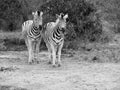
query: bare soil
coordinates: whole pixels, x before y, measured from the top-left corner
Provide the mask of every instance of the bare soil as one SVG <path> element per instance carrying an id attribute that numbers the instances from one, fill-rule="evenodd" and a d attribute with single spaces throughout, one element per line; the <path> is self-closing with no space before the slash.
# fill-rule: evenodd
<path id="1" fill-rule="evenodd" d="M 118 62 L 98 62 L 103 60 L 101 59 L 111 59 L 112 56 L 108 54 L 111 50 L 112 49 L 101 49 L 99 50 L 84 51 L 82 50 L 78 51 L 74 51 L 74 54 L 67 53 L 62 54 L 62 66 L 60 67 L 53 68 L 52 65 L 47 64 L 48 60 L 48 55 L 47 51 L 42 51 L 39 53 L 39 57 L 40 63 L 38 64 L 28 65 L 27 62 L 28 56 L 27 51 L 19 51 L 21 52 L 15 51 L 8 51 L 0 52 L 0 90 L 120 90 L 120 63 Z M 119 49 L 113 49 L 114 52 Z M 106 52 L 104 51 L 109 50 Z"/>

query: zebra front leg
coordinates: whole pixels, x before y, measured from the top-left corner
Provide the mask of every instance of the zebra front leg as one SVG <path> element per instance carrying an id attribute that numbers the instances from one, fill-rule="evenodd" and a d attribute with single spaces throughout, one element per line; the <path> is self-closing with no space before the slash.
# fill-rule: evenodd
<path id="1" fill-rule="evenodd" d="M 35 64 L 36 58 L 36 46 L 37 42 L 36 41 L 32 41 L 32 58 L 33 56 L 32 60 Z"/>
<path id="2" fill-rule="evenodd" d="M 32 41 L 30 40 L 28 40 L 28 46 L 29 44 L 28 49 L 29 56 L 28 63 L 31 64 L 32 64 L 33 60 L 33 54 L 32 45 Z"/>
<path id="3" fill-rule="evenodd" d="M 59 45 L 57 49 L 58 49 L 57 53 L 58 57 L 58 67 L 60 67 L 62 65 L 61 60 L 61 52 L 63 45 L 64 41 L 60 43 L 62 44 L 60 46 Z"/>
<path id="4" fill-rule="evenodd" d="M 48 45 L 46 45 L 48 49 L 48 53 L 49 55 L 48 54 L 49 59 L 48 64 L 52 64 L 52 51 L 50 45 L 46 44 Z"/>
<path id="5" fill-rule="evenodd" d="M 23 39 L 25 40 L 25 44 L 27 48 L 28 54 L 28 58 L 29 56 L 29 48 L 28 39 L 27 38 Z M 28 61 L 27 60 L 27 62 L 28 62 Z"/>
<path id="6" fill-rule="evenodd" d="M 52 63 L 53 67 L 56 67 L 56 63 L 55 65 L 56 61 L 56 51 L 54 46 L 52 46 L 52 61 L 53 59 Z"/>
<path id="7" fill-rule="evenodd" d="M 28 41 L 29 40 L 25 39 L 25 43 L 28 50 L 29 48 Z"/>
<path id="8" fill-rule="evenodd" d="M 38 61 L 39 57 L 39 49 L 41 41 L 41 38 L 36 44 L 36 62 L 39 63 L 39 59 Z"/>
<path id="9" fill-rule="evenodd" d="M 48 53 L 49 51 L 49 59 L 48 64 L 52 64 L 52 52 L 49 48 Z"/>

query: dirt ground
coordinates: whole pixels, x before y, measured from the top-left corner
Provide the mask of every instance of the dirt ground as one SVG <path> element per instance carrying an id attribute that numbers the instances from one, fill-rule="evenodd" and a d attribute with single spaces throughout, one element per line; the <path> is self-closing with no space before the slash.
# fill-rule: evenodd
<path id="1" fill-rule="evenodd" d="M 8 51 L 0 52 L 0 90 L 120 90 L 120 63 L 118 62 L 99 62 L 99 59 L 108 59 L 106 58 L 107 56 L 110 60 L 112 56 L 108 54 L 104 55 L 103 50 L 106 54 L 107 53 L 105 49 L 96 52 L 98 53 L 97 55 L 95 50 L 91 51 L 82 51 L 84 50 L 78 51 L 74 51 L 74 53 L 73 55 L 68 53 L 69 54 L 62 54 L 62 66 L 60 67 L 53 68 L 52 66 L 47 64 L 48 60 L 48 55 L 47 51 L 42 51 L 39 53 L 39 57 L 40 63 L 38 64 L 28 65 L 27 62 L 28 57 L 27 52 L 28 51 L 20 51 L 22 52 L 14 51 Z M 110 50 L 111 49 L 107 49 L 108 50 Z M 104 56 L 102 56 L 103 53 Z M 101 58 L 98 57 L 100 56 Z"/>

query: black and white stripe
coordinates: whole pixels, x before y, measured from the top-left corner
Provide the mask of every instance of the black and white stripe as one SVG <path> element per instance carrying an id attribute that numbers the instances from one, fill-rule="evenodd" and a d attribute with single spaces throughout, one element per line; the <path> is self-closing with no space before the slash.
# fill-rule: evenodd
<path id="1" fill-rule="evenodd" d="M 52 33 L 52 39 L 56 44 L 60 44 L 60 42 L 64 39 L 63 34 L 65 34 L 60 31 L 63 31 L 59 28 L 61 27 L 57 27 Z"/>
<path id="2" fill-rule="evenodd" d="M 41 28 L 41 30 L 40 30 L 40 28 L 37 28 L 36 26 L 32 25 L 31 29 L 28 31 L 28 36 L 33 39 L 36 39 L 41 37 L 41 30 L 43 29 Z M 42 27 L 42 26 L 41 27 Z"/>
<path id="3" fill-rule="evenodd" d="M 33 16 L 33 20 L 29 20 L 25 21 L 22 25 L 22 35 L 25 41 L 25 43 L 27 47 L 29 55 L 28 63 L 32 63 L 34 60 L 35 56 L 35 52 L 36 52 L 38 56 L 39 50 L 39 46 L 41 42 L 42 36 L 41 37 L 42 27 L 42 18 L 43 12 L 35 11 L 37 12 L 33 12 L 32 14 Z"/>
<path id="4" fill-rule="evenodd" d="M 56 64 L 56 57 L 58 54 L 58 66 L 62 65 L 61 64 L 61 59 L 60 61 L 61 55 L 61 50 L 63 46 L 64 40 L 64 33 L 66 26 L 66 18 L 69 16 L 67 14 L 63 16 L 62 15 L 62 14 L 58 15 L 57 14 L 57 18 L 56 22 L 51 22 L 46 24 L 43 29 L 43 35 L 42 33 L 43 37 L 43 38 L 45 42 L 49 52 L 49 62 L 53 64 L 54 67 Z"/>

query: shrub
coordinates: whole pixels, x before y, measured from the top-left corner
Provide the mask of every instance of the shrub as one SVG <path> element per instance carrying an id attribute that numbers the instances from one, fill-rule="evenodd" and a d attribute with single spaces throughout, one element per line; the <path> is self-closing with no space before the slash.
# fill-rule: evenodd
<path id="1" fill-rule="evenodd" d="M 70 30 L 70 31 L 74 33 L 75 31 L 75 34 L 70 34 L 69 32 L 68 36 L 70 40 L 71 37 L 71 39 L 75 39 L 74 37 L 76 33 L 76 37 L 82 38 L 85 39 L 89 39 L 90 41 L 94 41 L 98 39 L 99 38 L 102 31 L 102 26 L 99 18 L 100 18 L 98 14 L 96 13 L 97 11 L 96 7 L 92 4 L 87 1 L 83 0 L 51 0 L 47 2 L 40 7 L 40 10 L 44 11 L 45 16 L 44 19 L 44 23 L 46 23 L 52 21 L 56 19 L 55 17 L 55 13 L 56 14 L 62 13 L 61 12 L 65 14 L 68 13 L 69 17 L 69 22 L 71 22 L 73 24 L 74 32 Z"/>
<path id="2" fill-rule="evenodd" d="M 4 40 L 0 39 L 0 50 L 4 50 L 2 51 L 6 50 L 6 46 L 3 44 L 5 44 Z"/>
<path id="3" fill-rule="evenodd" d="M 22 9 L 21 5 L 18 0 L 1 0 L 0 3 L 0 18 L 4 19 L 8 24 L 7 23 L 8 26 L 6 27 L 10 30 L 11 30 L 15 29 L 17 25 L 16 20 L 17 22 L 21 19 L 20 18 L 21 13 L 20 15 L 21 11 L 21 7 Z"/>
<path id="4" fill-rule="evenodd" d="M 29 11 L 30 7 L 28 5 L 27 1 L 25 0 L 0 0 L 0 23 L 4 23 L 2 24 L 0 24 L 0 28 L 2 28 L 7 31 L 11 31 L 15 30 L 19 28 L 21 28 L 22 21 L 28 20 L 28 14 L 30 10 Z M 6 25 L 3 25 L 4 24 Z"/>

